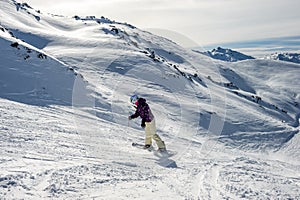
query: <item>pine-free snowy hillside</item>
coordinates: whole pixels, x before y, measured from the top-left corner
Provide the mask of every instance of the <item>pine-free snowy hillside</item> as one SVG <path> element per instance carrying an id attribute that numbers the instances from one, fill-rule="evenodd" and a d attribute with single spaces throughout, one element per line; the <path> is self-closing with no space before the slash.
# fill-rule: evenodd
<path id="1" fill-rule="evenodd" d="M 2 31 L 0 34 L 1 55 L 0 53 L 1 61 L 0 75 L 1 79 L 0 91 L 2 99 L 3 98 L 28 104 L 39 105 L 46 105 L 54 103 L 65 105 L 72 105 L 72 90 L 76 79 L 80 80 L 82 87 L 84 82 L 81 76 L 76 73 L 73 68 L 67 66 L 58 60 L 46 54 L 42 51 L 12 36 L 12 34 L 7 30 L 2 27 L 0 27 Z"/>
<path id="2" fill-rule="evenodd" d="M 27 4 L 9 0 L 0 0 L 0 47 L 1 51 L 0 80 L 0 141 L 0 199 L 208 199 L 299 199 L 300 190 L 299 117 L 300 116 L 299 65 L 269 60 L 247 60 L 234 63 L 225 63 L 183 48 L 168 39 L 157 36 L 126 23 L 115 22 L 104 17 L 78 16 L 69 17 L 46 14 L 31 7 Z M 158 134 L 163 138 L 169 151 L 175 154 L 171 157 L 161 157 L 158 153 L 141 150 L 131 146 L 132 142 L 144 143 L 144 131 L 140 126 L 140 119 L 128 121 L 128 115 L 135 111 L 129 103 L 129 97 L 135 93 L 146 98 L 155 116 Z"/>
<path id="3" fill-rule="evenodd" d="M 219 47 L 216 49 L 214 49 L 210 51 L 202 52 L 197 51 L 199 50 L 194 50 L 194 51 L 210 57 L 214 59 L 230 62 L 235 62 L 243 60 L 255 59 L 254 57 L 250 56 L 244 54 L 230 49 L 226 49 Z"/>

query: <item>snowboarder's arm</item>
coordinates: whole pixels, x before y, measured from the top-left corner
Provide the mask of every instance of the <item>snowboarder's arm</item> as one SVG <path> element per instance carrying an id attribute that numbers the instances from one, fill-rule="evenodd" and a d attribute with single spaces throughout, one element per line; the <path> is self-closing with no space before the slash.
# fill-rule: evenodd
<path id="1" fill-rule="evenodd" d="M 144 128 L 145 128 L 146 124 L 145 123 L 146 120 L 143 118 L 141 123 L 141 127 Z"/>
<path id="2" fill-rule="evenodd" d="M 131 114 L 130 119 L 134 119 L 140 116 L 139 112 L 137 111 L 132 115 Z"/>

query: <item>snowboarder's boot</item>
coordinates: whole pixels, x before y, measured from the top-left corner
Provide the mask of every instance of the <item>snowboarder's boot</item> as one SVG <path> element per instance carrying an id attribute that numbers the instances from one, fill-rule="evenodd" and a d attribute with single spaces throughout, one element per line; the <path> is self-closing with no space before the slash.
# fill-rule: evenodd
<path id="1" fill-rule="evenodd" d="M 151 145 L 147 144 L 143 146 L 143 150 L 144 148 L 146 150 L 151 148 Z"/>
<path id="2" fill-rule="evenodd" d="M 166 148 L 160 148 L 159 147 L 158 152 L 167 152 Z"/>

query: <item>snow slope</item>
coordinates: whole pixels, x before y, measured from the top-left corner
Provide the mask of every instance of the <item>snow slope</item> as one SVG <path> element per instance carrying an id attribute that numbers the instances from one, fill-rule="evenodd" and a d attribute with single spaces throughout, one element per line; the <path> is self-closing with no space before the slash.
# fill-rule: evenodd
<path id="1" fill-rule="evenodd" d="M 224 49 L 220 47 L 216 48 L 218 49 L 214 49 L 211 51 L 204 52 L 200 52 L 196 50 L 194 50 L 194 51 L 210 57 L 214 59 L 230 62 L 235 62 L 243 60 L 254 59 L 254 57 L 246 55 L 236 51 L 229 49 Z"/>
<path id="2" fill-rule="evenodd" d="M 53 58 L 42 51 L 37 49 L 18 39 L 11 37 L 6 31 L 1 33 L 0 34 L 4 37 L 0 38 L 0 42 L 2 53 L 0 57 L 2 61 L 2 66 L 0 70 L 1 84 L 0 89 L 2 97 L 11 100 L 29 104 L 40 105 L 46 105 L 50 104 L 54 101 L 59 104 L 66 105 L 72 105 L 72 89 L 75 81 L 78 74 L 74 70 L 74 69 L 65 65 L 61 62 Z"/>
<path id="3" fill-rule="evenodd" d="M 300 100 L 298 84 L 300 65 L 267 60 L 249 60 L 233 63 L 224 63 L 185 49 L 165 38 L 159 37 L 128 24 L 115 22 L 103 17 L 72 17 L 56 16 L 36 11 L 28 5 L 8 0 L 1 0 L 0 6 L 0 41 L 1 45 L 0 102 L 1 123 L 0 128 L 1 145 L 0 150 L 0 199 L 208 199 L 300 199 L 299 159 L 299 104 Z M 134 111 L 128 101 L 133 92 L 146 98 L 155 115 L 158 133 L 166 142 L 167 148 L 177 154 L 169 158 L 159 157 L 151 152 L 139 150 L 131 146 L 132 142 L 144 142 L 144 134 L 140 126 L 140 120 L 128 121 L 127 116 Z"/>

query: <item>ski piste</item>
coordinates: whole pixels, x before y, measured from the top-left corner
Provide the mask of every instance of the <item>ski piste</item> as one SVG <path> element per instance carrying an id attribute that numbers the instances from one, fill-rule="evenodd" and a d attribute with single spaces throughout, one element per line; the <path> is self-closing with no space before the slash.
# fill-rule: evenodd
<path id="1" fill-rule="evenodd" d="M 133 141 L 132 146 L 137 148 L 140 149 L 151 152 L 153 152 L 153 153 L 155 156 L 163 158 L 164 157 L 171 157 L 177 154 L 177 152 L 169 150 L 161 151 L 157 150 L 156 151 L 152 145 L 150 148 L 146 149 L 144 149 L 144 145 L 139 143 L 134 142 Z"/>

